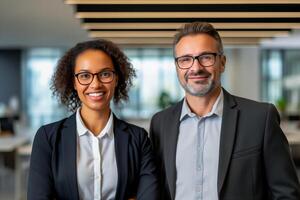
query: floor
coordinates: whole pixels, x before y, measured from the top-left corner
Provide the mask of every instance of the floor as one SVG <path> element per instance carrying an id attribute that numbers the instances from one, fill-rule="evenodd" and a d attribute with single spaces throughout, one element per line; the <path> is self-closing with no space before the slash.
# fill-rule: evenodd
<path id="1" fill-rule="evenodd" d="M 13 172 L 8 172 L 7 176 L 4 177 L 6 178 L 0 177 L 0 200 L 14 200 L 14 181 L 15 183 Z M 27 170 L 26 172 L 22 174 L 22 184 L 21 184 L 23 188 L 22 189 L 22 199 L 20 200 L 26 200 L 26 189 L 27 185 L 26 181 L 28 172 Z M 298 163 L 297 164 L 297 171 L 299 179 L 300 181 L 300 162 Z"/>
<path id="2" fill-rule="evenodd" d="M 2 172 L 0 178 L 0 200 L 13 200 L 14 198 L 13 193 L 14 195 L 14 176 L 13 172 L 7 171 L 7 169 L 4 176 Z"/>
<path id="3" fill-rule="evenodd" d="M 15 199 L 14 195 L 15 183 L 15 179 L 14 170 L 5 168 L 6 169 L 0 168 L 0 200 L 13 200 Z M 21 161 L 23 165 L 21 165 L 22 168 L 20 176 L 21 186 L 22 186 L 21 189 L 20 199 L 17 200 L 24 200 L 28 199 L 26 197 L 27 179 L 29 166 L 29 157 L 23 157 Z"/>

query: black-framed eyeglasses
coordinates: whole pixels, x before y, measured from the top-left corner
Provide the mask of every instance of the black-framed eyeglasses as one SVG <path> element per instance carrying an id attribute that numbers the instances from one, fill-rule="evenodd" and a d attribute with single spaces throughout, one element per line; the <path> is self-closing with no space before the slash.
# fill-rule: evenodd
<path id="1" fill-rule="evenodd" d="M 219 55 L 223 55 L 220 53 L 206 53 L 196 56 L 191 56 L 187 55 L 175 58 L 175 62 L 176 62 L 178 67 L 182 69 L 188 69 L 192 67 L 194 63 L 195 59 L 197 59 L 201 66 L 205 67 L 209 67 L 214 65 L 216 61 L 216 56 Z"/>
<path id="2" fill-rule="evenodd" d="M 113 81 L 115 73 L 115 71 L 107 70 L 106 71 L 102 71 L 97 73 L 85 72 L 80 72 L 74 75 L 77 79 L 80 84 L 83 85 L 87 85 L 91 84 L 93 80 L 95 75 L 97 76 L 98 80 L 102 83 L 109 83 Z"/>

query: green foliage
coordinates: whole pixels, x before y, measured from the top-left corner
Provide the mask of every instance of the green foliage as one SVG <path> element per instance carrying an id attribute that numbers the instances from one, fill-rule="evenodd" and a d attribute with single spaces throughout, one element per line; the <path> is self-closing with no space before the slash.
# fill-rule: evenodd
<path id="1" fill-rule="evenodd" d="M 168 92 L 164 91 L 162 91 L 159 96 L 158 106 L 162 109 L 163 109 L 171 105 L 172 103 L 172 102 L 171 98 Z"/>
<path id="2" fill-rule="evenodd" d="M 276 107 L 282 112 L 284 112 L 286 110 L 286 106 L 287 104 L 286 100 L 282 98 L 281 98 L 277 100 L 276 103 Z"/>

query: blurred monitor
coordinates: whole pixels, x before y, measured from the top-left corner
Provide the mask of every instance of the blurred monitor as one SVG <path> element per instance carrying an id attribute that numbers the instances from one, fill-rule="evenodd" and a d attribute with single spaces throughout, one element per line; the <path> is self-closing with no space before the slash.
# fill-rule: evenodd
<path id="1" fill-rule="evenodd" d="M 11 133 L 13 134 L 15 132 L 14 127 L 14 122 L 20 118 L 17 116 L 12 116 L 10 117 L 0 117 L 0 128 L 1 132 Z"/>
<path id="2" fill-rule="evenodd" d="M 291 121 L 299 121 L 300 119 L 300 115 L 288 115 L 288 120 Z"/>

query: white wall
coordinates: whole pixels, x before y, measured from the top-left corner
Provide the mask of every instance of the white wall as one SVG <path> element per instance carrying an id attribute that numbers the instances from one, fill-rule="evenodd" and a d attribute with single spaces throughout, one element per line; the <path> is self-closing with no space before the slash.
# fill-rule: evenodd
<path id="1" fill-rule="evenodd" d="M 255 100 L 260 100 L 260 72 L 259 65 L 260 67 L 259 47 L 242 47 L 238 48 L 237 47 L 233 48 L 225 48 L 225 53 L 227 60 L 225 69 L 225 73 L 223 75 L 223 87 L 233 94 L 239 96 Z"/>
<path id="2" fill-rule="evenodd" d="M 75 19 L 74 6 L 64 4 L 64 0 L 0 0 L 0 48 L 8 48 L 41 47 L 67 47 L 74 46 L 77 42 L 89 40 L 87 31 L 81 28 L 80 19 Z"/>

